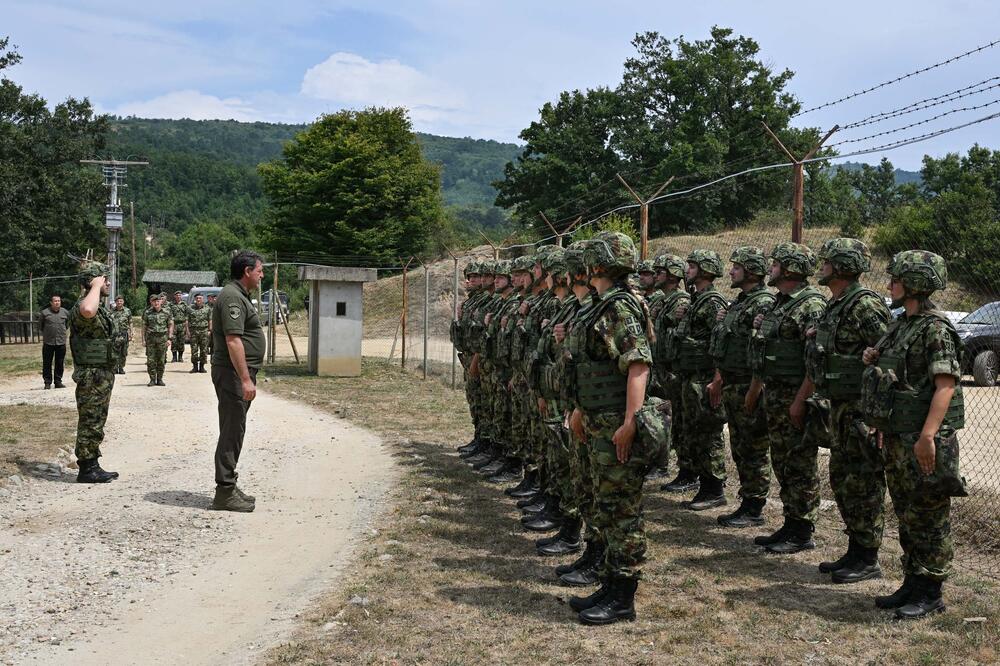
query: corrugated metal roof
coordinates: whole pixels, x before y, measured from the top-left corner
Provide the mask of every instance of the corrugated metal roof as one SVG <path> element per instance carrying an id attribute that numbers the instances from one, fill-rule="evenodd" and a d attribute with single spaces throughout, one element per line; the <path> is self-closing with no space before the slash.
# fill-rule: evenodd
<path id="1" fill-rule="evenodd" d="M 144 272 L 141 281 L 144 283 L 161 283 L 191 286 L 217 286 L 217 277 L 215 272 L 211 271 L 193 271 L 149 269 Z"/>

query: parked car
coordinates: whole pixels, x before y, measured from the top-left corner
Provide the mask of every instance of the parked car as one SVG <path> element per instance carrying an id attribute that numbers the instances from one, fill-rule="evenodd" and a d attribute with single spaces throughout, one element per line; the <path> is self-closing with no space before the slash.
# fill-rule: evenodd
<path id="1" fill-rule="evenodd" d="M 281 306 L 278 311 L 280 321 L 282 317 L 287 317 L 289 309 L 289 298 L 286 292 L 278 291 L 278 298 Z M 260 309 L 262 318 L 267 319 L 270 315 L 270 291 L 264 291 L 261 295 L 261 305 Z M 252 303 L 257 306 L 257 299 L 251 299 Z"/>
<path id="2" fill-rule="evenodd" d="M 963 373 L 973 375 L 976 386 L 995 386 L 1000 372 L 1000 300 L 983 305 L 960 320 L 955 326 L 965 346 L 965 352 L 963 358 Z"/>

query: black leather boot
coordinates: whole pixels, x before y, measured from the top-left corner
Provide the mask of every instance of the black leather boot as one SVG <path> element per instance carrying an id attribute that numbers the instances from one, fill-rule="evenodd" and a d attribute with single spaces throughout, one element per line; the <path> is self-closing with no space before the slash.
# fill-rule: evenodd
<path id="1" fill-rule="evenodd" d="M 906 605 L 914 591 L 915 576 L 911 574 L 906 574 L 900 587 L 894 592 L 888 595 L 884 595 L 876 596 L 874 602 L 876 607 L 882 609 L 895 609 Z"/>
<path id="2" fill-rule="evenodd" d="M 176 350 L 172 350 L 172 357 L 171 362 L 177 362 L 177 352 Z"/>
<path id="3" fill-rule="evenodd" d="M 467 460 L 471 465 L 472 469 L 477 471 L 488 465 L 493 463 L 497 458 L 495 451 L 495 447 L 492 446 L 481 454 Z"/>
<path id="4" fill-rule="evenodd" d="M 198 372 L 201 373 L 205 373 L 207 372 L 205 368 L 205 362 L 203 361 L 199 361 L 199 368 Z"/>
<path id="5" fill-rule="evenodd" d="M 534 494 L 520 499 L 516 503 L 516 507 L 523 510 L 530 506 L 534 505 L 543 498 L 542 492 L 538 492 Z"/>
<path id="6" fill-rule="evenodd" d="M 601 586 L 593 593 L 585 597 L 570 597 L 568 604 L 572 609 L 578 613 L 591 608 L 595 606 L 603 600 L 611 591 L 610 579 L 601 581 Z"/>
<path id="7" fill-rule="evenodd" d="M 920 576 L 915 578 L 912 591 L 906 604 L 896 609 L 895 615 L 897 619 L 917 619 L 922 618 L 932 613 L 942 612 L 946 609 L 941 595 L 942 581 L 936 581 L 929 578 Z"/>
<path id="8" fill-rule="evenodd" d="M 537 482 L 538 474 L 537 470 L 531 469 L 526 472 L 520 483 L 515 486 L 505 489 L 504 492 L 507 496 L 520 499 L 535 494 L 534 488 Z"/>
<path id="9" fill-rule="evenodd" d="M 699 488 L 699 477 L 689 470 L 681 469 L 673 480 L 661 486 L 661 490 L 674 493 L 686 492 Z"/>
<path id="10" fill-rule="evenodd" d="M 524 528 L 530 531 L 537 532 L 547 532 L 559 528 L 562 522 L 563 518 L 557 511 L 547 512 L 549 511 L 535 515 L 525 516 L 521 518 L 521 523 Z"/>
<path id="11" fill-rule="evenodd" d="M 103 470 L 100 466 L 97 458 L 78 461 L 79 470 L 77 480 L 78 483 L 106 483 L 118 478 L 119 476 L 117 472 L 111 472 Z"/>
<path id="12" fill-rule="evenodd" d="M 578 517 L 572 518 L 564 518 L 563 520 L 556 540 L 546 545 L 537 548 L 537 552 L 541 555 L 546 556 L 561 556 L 578 552 L 582 549 L 582 545 L 580 537 L 580 532 L 582 525 L 582 520 Z"/>
<path id="13" fill-rule="evenodd" d="M 147 385 L 148 387 L 152 387 L 156 385 L 156 375 L 151 373 L 150 378 L 150 379 Z"/>
<path id="14" fill-rule="evenodd" d="M 840 584 L 848 584 L 881 577 L 882 571 L 878 563 L 878 548 L 864 548 L 856 545 L 855 557 L 841 568 L 832 573 L 832 582 Z"/>
<path id="15" fill-rule="evenodd" d="M 472 448 L 462 451 L 459 455 L 461 459 L 469 460 L 474 457 L 481 454 L 489 449 L 490 445 L 489 441 L 485 439 L 476 439 Z"/>
<path id="16" fill-rule="evenodd" d="M 638 584 L 638 579 L 628 579 L 613 577 L 611 581 L 611 589 L 599 602 L 590 608 L 580 612 L 579 618 L 584 624 L 593 625 L 605 625 L 625 620 L 630 622 L 636 618 L 634 599 Z"/>
<path id="17" fill-rule="evenodd" d="M 523 466 L 520 460 L 516 458 L 507 458 L 499 470 L 495 474 L 490 476 L 486 481 L 496 484 L 502 484 L 511 483 L 522 478 L 522 474 Z"/>
<path id="18" fill-rule="evenodd" d="M 645 479 L 647 481 L 657 481 L 666 478 L 668 475 L 668 467 L 654 467 L 646 474 Z"/>
<path id="19" fill-rule="evenodd" d="M 848 548 L 844 555 L 836 560 L 830 561 L 822 561 L 818 566 L 820 573 L 832 573 L 845 567 L 853 564 L 857 557 L 857 549 L 858 547 L 853 538 L 849 538 Z"/>
<path id="20" fill-rule="evenodd" d="M 790 528 L 790 520 L 786 518 L 781 527 L 770 535 L 761 535 L 754 538 L 754 542 L 756 545 L 765 546 L 777 543 L 784 540 L 786 534 Z"/>
<path id="21" fill-rule="evenodd" d="M 163 376 L 162 372 L 157 374 L 156 382 L 156 386 L 166 386 L 166 385 L 163 380 Z"/>
<path id="22" fill-rule="evenodd" d="M 182 350 L 184 349 L 178 350 L 178 362 L 183 362 L 184 350 Z"/>
<path id="23" fill-rule="evenodd" d="M 718 517 L 717 521 L 722 527 L 739 528 L 744 528 L 762 525 L 765 521 L 762 512 L 766 500 L 759 498 L 744 498 L 736 511 Z"/>
<path id="24" fill-rule="evenodd" d="M 773 554 L 792 554 L 805 550 L 815 548 L 815 543 L 812 538 L 814 528 L 813 524 L 807 521 L 799 519 L 789 520 L 791 524 L 789 530 L 782 541 L 765 546 L 766 550 Z"/>
<path id="25" fill-rule="evenodd" d="M 688 508 L 693 511 L 702 511 L 728 504 L 724 494 L 724 481 L 710 476 L 705 476 L 700 479 L 700 488 L 698 492 L 688 505 Z"/>
<path id="26" fill-rule="evenodd" d="M 479 439 L 479 434 L 480 433 L 476 432 L 473 438 L 467 443 L 456 448 L 459 453 L 464 453 L 468 451 L 476 449 L 478 447 Z"/>
<path id="27" fill-rule="evenodd" d="M 198 362 L 193 360 L 192 365 L 192 369 L 188 372 L 192 374 L 198 372 Z"/>
<path id="28" fill-rule="evenodd" d="M 599 572 L 603 564 L 604 556 L 604 549 L 602 544 L 594 544 L 590 550 L 590 557 L 585 559 L 579 566 L 559 576 L 559 582 L 563 585 L 573 587 L 583 587 L 595 584 L 599 581 Z"/>
<path id="29" fill-rule="evenodd" d="M 592 539 L 585 542 L 585 548 L 583 553 L 576 560 L 569 564 L 558 565 L 555 569 L 556 576 L 561 576 L 569 573 L 575 570 L 585 568 L 591 565 L 595 560 L 595 555 L 598 547 L 595 541 Z"/>

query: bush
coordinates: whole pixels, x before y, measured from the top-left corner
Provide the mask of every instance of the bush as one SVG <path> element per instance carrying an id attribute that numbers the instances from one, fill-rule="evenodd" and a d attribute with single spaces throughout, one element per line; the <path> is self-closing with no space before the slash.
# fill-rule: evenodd
<path id="1" fill-rule="evenodd" d="M 630 237 L 638 247 L 639 239 L 635 221 L 629 217 L 621 214 L 614 213 L 605 217 L 593 224 L 581 227 L 575 230 L 572 235 L 572 242 L 589 239 L 604 231 L 611 231 L 624 233 Z"/>

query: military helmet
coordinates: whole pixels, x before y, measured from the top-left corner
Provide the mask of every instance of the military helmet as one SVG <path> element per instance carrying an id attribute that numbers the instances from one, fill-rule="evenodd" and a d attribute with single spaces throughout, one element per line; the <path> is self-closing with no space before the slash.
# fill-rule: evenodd
<path id="1" fill-rule="evenodd" d="M 919 293 L 928 293 L 944 289 L 947 284 L 947 268 L 945 260 L 939 255 L 928 251 L 920 250 L 906 250 L 898 253 L 891 258 L 886 270 L 891 276 L 900 280 L 906 288 Z"/>
<path id="2" fill-rule="evenodd" d="M 474 259 L 469 262 L 466 265 L 463 272 L 464 275 L 467 279 L 473 276 L 477 276 L 481 274 L 481 263 L 477 260 Z"/>
<path id="3" fill-rule="evenodd" d="M 565 255 L 565 251 L 561 248 L 553 246 L 553 250 L 547 252 L 540 256 L 536 254 L 536 259 L 544 270 L 550 274 L 565 273 L 567 269 L 567 265 Z"/>
<path id="4" fill-rule="evenodd" d="M 560 251 L 562 250 L 559 246 L 552 244 L 545 244 L 547 245 L 538 246 L 535 250 L 534 259 L 537 263 L 541 264 L 544 257 L 553 252 Z"/>
<path id="5" fill-rule="evenodd" d="M 742 266 L 746 273 L 762 277 L 768 273 L 767 259 L 762 249 L 755 246 L 741 246 L 734 249 L 730 256 L 729 262 Z"/>
<path id="6" fill-rule="evenodd" d="M 808 277 L 814 274 L 816 270 L 816 255 L 810 248 L 802 244 L 787 241 L 776 244 L 770 254 L 770 258 L 777 262 L 787 271 Z"/>
<path id="7" fill-rule="evenodd" d="M 654 265 L 652 260 L 643 260 L 637 263 L 635 271 L 637 273 L 655 273 Z"/>
<path id="8" fill-rule="evenodd" d="M 703 272 L 717 277 L 723 275 L 723 268 L 721 259 L 715 251 L 706 249 L 695 249 L 687 256 L 686 262 L 695 264 Z"/>
<path id="9" fill-rule="evenodd" d="M 495 261 L 490 259 L 480 261 L 480 275 L 494 275 L 495 267 Z"/>
<path id="10" fill-rule="evenodd" d="M 510 260 L 509 265 L 509 272 L 531 272 L 535 264 L 535 257 L 528 255 L 523 255 Z"/>
<path id="11" fill-rule="evenodd" d="M 634 271 L 637 255 L 634 243 L 630 237 L 624 233 L 611 231 L 603 231 L 587 241 L 584 252 L 584 261 L 588 268 L 602 268 L 610 273 L 629 273 Z"/>
<path id="12" fill-rule="evenodd" d="M 567 272 L 573 275 L 584 274 L 587 272 L 586 265 L 584 259 L 584 250 L 588 241 L 576 241 L 569 246 L 564 252 L 564 256 Z"/>
<path id="13" fill-rule="evenodd" d="M 89 287 L 92 279 L 99 276 L 103 276 L 110 281 L 110 268 L 105 264 L 97 261 L 89 260 L 84 260 L 80 265 L 77 278 L 80 284 L 85 287 Z"/>
<path id="14" fill-rule="evenodd" d="M 851 238 L 834 238 L 826 241 L 821 247 L 818 256 L 820 261 L 829 261 L 836 272 L 854 275 L 858 275 L 871 270 L 871 252 L 865 243 L 857 239 Z"/>
<path id="15" fill-rule="evenodd" d="M 509 280 L 511 273 L 511 262 L 508 260 L 499 260 L 495 262 L 493 274 L 495 276 L 506 276 Z"/>
<path id="16" fill-rule="evenodd" d="M 668 274 L 680 279 L 684 279 L 687 266 L 686 261 L 677 255 L 669 254 L 661 254 L 655 258 L 652 265 L 655 271 L 665 270 Z"/>

